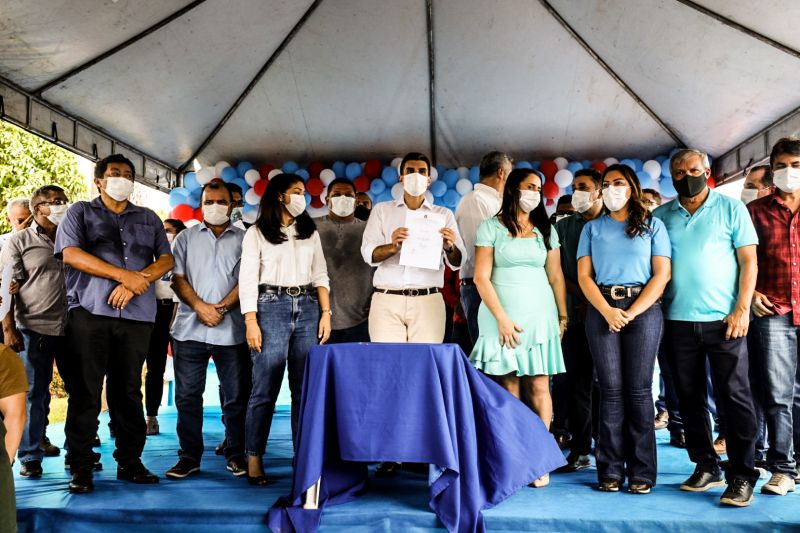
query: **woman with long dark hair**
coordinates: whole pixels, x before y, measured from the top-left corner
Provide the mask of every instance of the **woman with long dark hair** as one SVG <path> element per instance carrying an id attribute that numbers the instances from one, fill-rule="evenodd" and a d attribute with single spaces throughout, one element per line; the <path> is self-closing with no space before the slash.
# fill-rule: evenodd
<path id="1" fill-rule="evenodd" d="M 648 494 L 656 481 L 656 455 L 651 386 L 655 362 L 663 329 L 663 319 L 660 298 L 670 277 L 671 246 L 664 223 L 652 216 L 643 201 L 641 187 L 635 172 L 626 165 L 611 165 L 603 173 L 602 196 L 607 213 L 585 225 L 578 246 L 578 281 L 591 306 L 587 311 L 586 332 L 600 385 L 600 420 L 596 456 L 600 491 L 618 492 L 627 476 L 629 493 Z"/>
<path id="2" fill-rule="evenodd" d="M 515 169 L 509 175 L 505 185 L 501 209 L 497 215 L 481 223 L 477 231 L 474 280 L 482 300 L 478 314 L 479 337 L 469 358 L 477 368 L 495 379 L 518 399 L 523 389 L 531 401 L 533 409 L 549 429 L 552 416 L 552 402 L 549 389 L 549 375 L 565 372 L 560 341 L 567 324 L 566 290 L 560 263 L 559 241 L 541 202 L 542 177 L 532 169 Z M 549 474 L 533 482 L 535 487 L 543 487 L 549 483 Z"/>
<path id="3" fill-rule="evenodd" d="M 240 270 L 240 303 L 246 326 L 246 339 L 251 351 L 253 384 L 246 416 L 245 445 L 248 462 L 248 481 L 255 485 L 264 485 L 268 482 L 262 465 L 273 415 L 284 372 L 288 362 L 291 409 L 292 437 L 295 442 L 306 355 L 313 344 L 326 342 L 331 332 L 331 316 L 328 275 L 320 239 L 315 224 L 306 211 L 304 183 L 298 175 L 280 174 L 271 179 L 261 199 L 259 217 L 244 237 Z"/>

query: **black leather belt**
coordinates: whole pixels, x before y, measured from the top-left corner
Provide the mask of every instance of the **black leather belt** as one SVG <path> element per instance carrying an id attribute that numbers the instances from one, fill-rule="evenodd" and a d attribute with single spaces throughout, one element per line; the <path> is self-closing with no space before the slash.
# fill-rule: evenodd
<path id="1" fill-rule="evenodd" d="M 602 295 L 609 297 L 613 300 L 621 300 L 627 298 L 637 296 L 643 291 L 643 286 L 599 286 Z"/>
<path id="2" fill-rule="evenodd" d="M 311 285 L 284 287 L 265 284 L 261 284 L 258 286 L 259 290 L 259 294 L 269 293 L 280 294 L 286 294 L 293 297 L 304 295 L 314 294 L 314 287 Z"/>
<path id="3" fill-rule="evenodd" d="M 473 278 L 461 278 L 460 282 L 462 286 L 474 286 L 475 284 Z"/>
<path id="4" fill-rule="evenodd" d="M 170 298 L 171 299 L 158 299 L 157 302 L 160 305 L 172 305 L 175 303 L 174 300 Z"/>
<path id="5" fill-rule="evenodd" d="M 410 289 L 397 290 L 387 289 L 375 289 L 375 291 L 380 293 L 393 295 L 410 296 L 422 296 L 439 293 L 439 288 L 433 287 L 434 288 Z"/>

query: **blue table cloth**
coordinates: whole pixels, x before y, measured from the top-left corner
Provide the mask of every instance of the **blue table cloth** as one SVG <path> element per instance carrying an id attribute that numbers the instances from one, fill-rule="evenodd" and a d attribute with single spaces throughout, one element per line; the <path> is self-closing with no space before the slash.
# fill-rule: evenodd
<path id="1" fill-rule="evenodd" d="M 367 462 L 384 461 L 431 463 L 430 505 L 448 531 L 461 533 L 485 531 L 481 510 L 491 508 L 537 478 L 565 464 L 564 456 L 542 422 L 529 408 L 483 374 L 474 369 L 458 345 L 360 343 L 312 347 L 306 363 L 292 492 L 288 497 L 280 498 L 269 512 L 269 525 L 275 533 L 313 532 L 319 527 L 323 506 L 348 502 L 367 482 Z M 302 509 L 303 494 L 321 478 L 318 509 Z"/>

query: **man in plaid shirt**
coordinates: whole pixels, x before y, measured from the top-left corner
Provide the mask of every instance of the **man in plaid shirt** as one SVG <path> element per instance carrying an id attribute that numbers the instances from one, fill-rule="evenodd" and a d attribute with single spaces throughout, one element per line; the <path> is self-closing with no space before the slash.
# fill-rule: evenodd
<path id="1" fill-rule="evenodd" d="M 774 194 L 750 202 L 747 206 L 760 241 L 757 251 L 759 270 L 752 306 L 756 318 L 753 323 L 759 348 L 758 353 L 751 357 L 751 364 L 758 364 L 764 381 L 764 408 L 768 429 L 767 467 L 772 473 L 771 479 L 762 487 L 762 493 L 781 495 L 794 491 L 797 474 L 796 455 L 798 451 L 794 436 L 793 403 L 798 361 L 798 342 L 800 330 L 800 217 L 800 139 L 785 138 L 778 141 L 771 151 L 770 162 L 776 189 Z"/>

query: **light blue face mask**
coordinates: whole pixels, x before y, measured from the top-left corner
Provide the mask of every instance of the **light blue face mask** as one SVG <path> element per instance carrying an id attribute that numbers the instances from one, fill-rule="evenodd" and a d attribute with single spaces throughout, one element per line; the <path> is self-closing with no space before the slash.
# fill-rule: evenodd
<path id="1" fill-rule="evenodd" d="M 243 213 L 243 208 L 241 207 L 237 207 L 232 210 L 232 212 L 230 218 L 231 222 L 234 223 L 242 219 Z"/>

